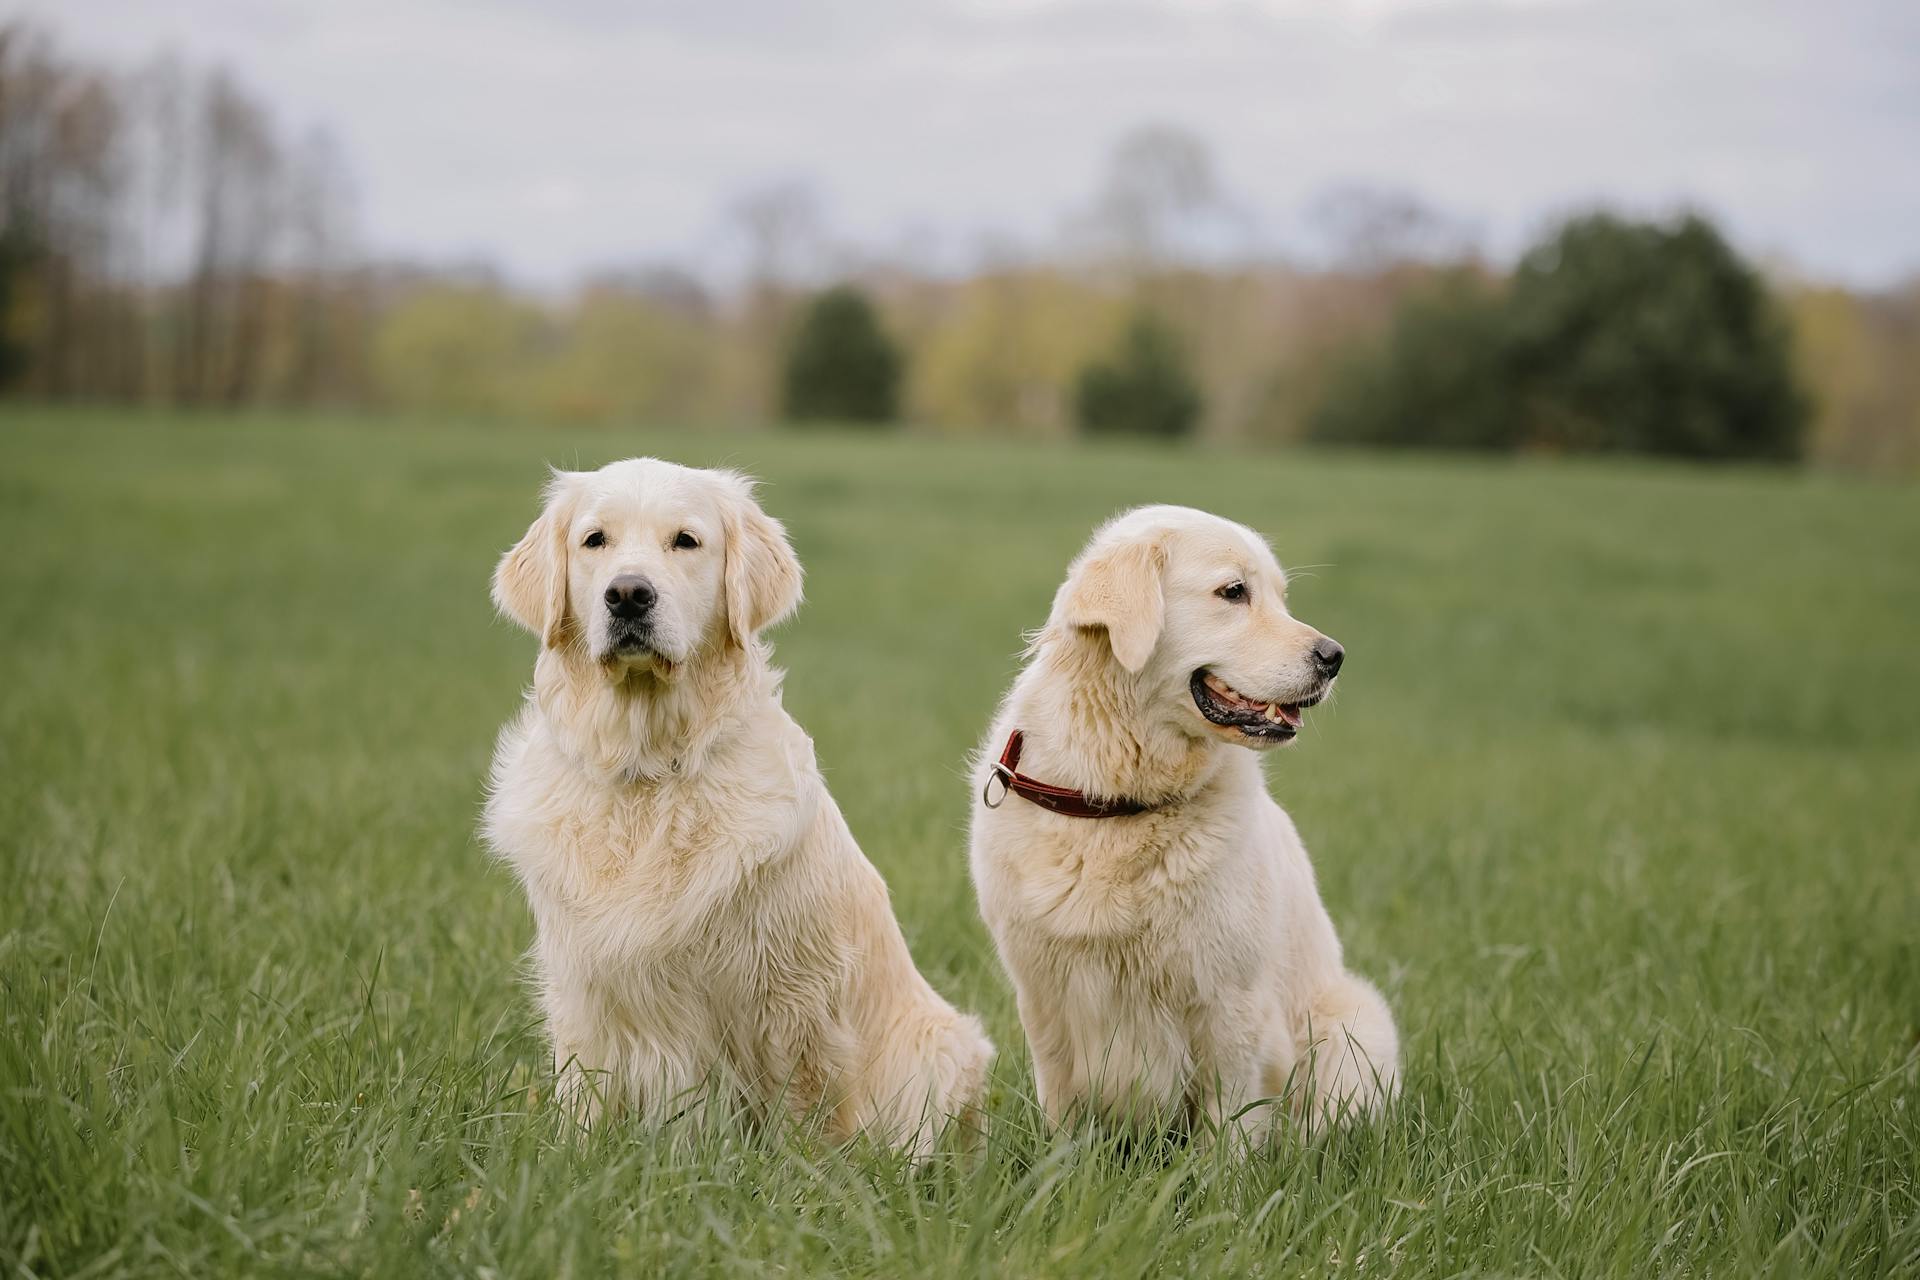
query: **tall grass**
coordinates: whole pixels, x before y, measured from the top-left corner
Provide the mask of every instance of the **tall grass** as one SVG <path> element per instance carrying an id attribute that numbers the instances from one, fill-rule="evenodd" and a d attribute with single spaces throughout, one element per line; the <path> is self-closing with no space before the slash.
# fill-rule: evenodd
<path id="1" fill-rule="evenodd" d="M 0 1258 L 12 1275 L 193 1275 L 1920 1275 L 1920 945 L 1920 503 L 1912 492 L 1764 471 L 1014 447 L 892 438 L 574 434 L 348 422 L 158 419 L 10 412 L 0 437 Z M 884 1153 L 738 1129 L 574 1134 L 550 1106 L 547 1063 L 519 969 L 532 928 L 518 891 L 472 835 L 487 749 L 529 674 L 533 641 L 491 616 L 486 574 L 532 516 L 542 469 L 649 451 L 754 470 L 808 565 L 810 604 L 775 639 L 798 715 L 930 978 L 985 1017 L 1001 1049 L 985 1149 L 915 1173 Z M 1038 1120 L 1016 1013 L 971 904 L 962 841 L 971 795 L 961 768 L 1072 552 L 1100 517 L 1141 500 L 1194 502 L 1263 528 L 1298 573 L 1294 607 L 1349 647 L 1341 693 L 1270 773 L 1306 836 L 1353 965 L 1382 983 L 1405 1037 L 1405 1097 L 1384 1123 L 1257 1156 L 1094 1132 L 1050 1134 Z"/>

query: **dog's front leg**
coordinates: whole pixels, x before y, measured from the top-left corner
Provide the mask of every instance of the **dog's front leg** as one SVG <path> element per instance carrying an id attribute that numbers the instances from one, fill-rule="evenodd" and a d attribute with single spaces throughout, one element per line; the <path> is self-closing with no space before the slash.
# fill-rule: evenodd
<path id="1" fill-rule="evenodd" d="M 850 1093 L 851 1065 L 855 1060 L 853 1038 L 844 1026 L 836 1024 L 821 1028 L 800 1043 L 773 1054 L 768 1081 L 791 1120 L 800 1126 L 815 1125 L 827 1141 L 839 1143 L 852 1137 L 858 1125 Z"/>
<path id="2" fill-rule="evenodd" d="M 583 979 L 568 950 L 551 944 L 551 938 L 543 932 L 536 955 L 539 998 L 553 1055 L 555 1098 L 575 1123 L 589 1128 L 625 1102 L 615 1013 L 601 992 Z"/>
<path id="3" fill-rule="evenodd" d="M 555 1075 L 554 1094 L 564 1112 L 576 1123 L 585 1128 L 595 1127 L 606 1111 L 606 1071 L 587 1066 L 580 1047 L 556 1042 L 554 1046 Z"/>
<path id="4" fill-rule="evenodd" d="M 613 1071 L 616 1065 L 613 1046 L 600 1021 L 575 1003 L 550 992 L 548 1000 L 548 1030 L 552 1045 L 555 1074 L 554 1095 L 566 1114 L 583 1127 L 593 1127 L 608 1113 L 611 1092 L 616 1088 Z"/>
<path id="5" fill-rule="evenodd" d="M 851 1029 L 834 1014 L 833 983 L 819 979 L 797 980 L 798 964 L 784 965 L 785 981 L 769 984 L 757 998 L 761 1004 L 762 1036 L 756 1049 L 759 1103 L 765 1111 L 783 1111 L 797 1126 L 815 1125 L 829 1141 L 838 1142 L 851 1137 L 857 1125 L 849 1095 L 853 1067 L 859 1060 L 859 1046 Z"/>
<path id="6" fill-rule="evenodd" d="M 1220 1138 L 1251 1136 L 1272 1127 L 1263 1107 L 1254 1106 L 1263 1096 L 1262 1048 L 1272 1020 L 1260 999 L 1249 991 L 1222 993 L 1193 1025 L 1194 1074 L 1189 1094 L 1203 1135 Z"/>
<path id="7" fill-rule="evenodd" d="M 1054 999 L 1035 996 L 1023 989 L 1017 992 L 1017 1006 L 1032 1054 L 1037 1097 L 1046 1118 L 1055 1127 L 1062 1125 L 1076 1109 L 1085 1105 L 1088 1099 L 1089 1079 L 1086 1064 L 1077 1052 L 1067 1020 L 1054 1011 Z"/>

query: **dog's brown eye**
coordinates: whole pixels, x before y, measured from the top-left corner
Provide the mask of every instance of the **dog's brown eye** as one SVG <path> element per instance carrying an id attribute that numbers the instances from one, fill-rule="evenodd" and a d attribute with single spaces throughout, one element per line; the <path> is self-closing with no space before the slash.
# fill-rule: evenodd
<path id="1" fill-rule="evenodd" d="M 700 545 L 698 539 L 688 531 L 683 530 L 678 532 L 672 545 L 676 549 L 697 549 Z"/>
<path id="2" fill-rule="evenodd" d="M 1245 582 L 1236 581 L 1228 584 L 1218 589 L 1215 594 L 1224 600 L 1231 602 L 1242 602 L 1249 598 Z"/>
<path id="3" fill-rule="evenodd" d="M 598 548 L 604 546 L 606 540 L 603 532 L 596 530 L 587 534 L 582 544 L 585 548 Z"/>

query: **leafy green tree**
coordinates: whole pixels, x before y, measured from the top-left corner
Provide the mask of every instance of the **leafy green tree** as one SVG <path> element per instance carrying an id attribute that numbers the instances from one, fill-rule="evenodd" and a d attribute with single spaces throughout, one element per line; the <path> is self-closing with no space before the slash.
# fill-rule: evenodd
<path id="1" fill-rule="evenodd" d="M 897 349 L 882 329 L 873 306 L 861 291 L 845 284 L 826 291 L 813 300 L 802 317 L 785 359 L 782 398 L 784 416 L 791 421 L 889 422 L 896 416 L 902 361 Z"/>
<path id="2" fill-rule="evenodd" d="M 1690 215 L 1673 224 L 1637 222 L 1598 212 L 1571 220 L 1528 252 L 1501 293 L 1465 273 L 1450 273 L 1402 307 L 1382 342 L 1349 358 L 1313 416 L 1310 433 L 1319 439 L 1428 446 L 1642 452 L 1700 458 L 1789 458 L 1798 456 L 1808 407 L 1794 380 L 1788 330 L 1761 280 L 1704 219 Z"/>
<path id="3" fill-rule="evenodd" d="M 1201 413 L 1202 397 L 1177 336 L 1159 319 L 1143 310 L 1130 323 L 1114 356 L 1085 367 L 1078 378 L 1075 399 L 1076 419 L 1084 432 L 1104 434 L 1132 434 L 1176 437 L 1190 434 Z"/>
<path id="4" fill-rule="evenodd" d="M 1508 307 L 1509 343 L 1514 376 L 1526 395 L 1528 441 L 1572 449 L 1622 450 L 1708 458 L 1787 458 L 1797 456 L 1807 412 L 1793 376 L 1788 331 L 1760 278 L 1703 218 L 1689 215 L 1670 227 L 1597 213 L 1574 219 L 1522 258 L 1512 281 Z"/>

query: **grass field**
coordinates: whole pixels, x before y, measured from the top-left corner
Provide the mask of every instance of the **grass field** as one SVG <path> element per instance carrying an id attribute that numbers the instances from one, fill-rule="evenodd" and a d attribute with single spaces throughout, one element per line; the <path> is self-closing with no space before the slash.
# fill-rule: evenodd
<path id="1" fill-rule="evenodd" d="M 0 1261 L 9 1275 L 1163 1275 L 1920 1276 L 1920 492 L 1779 473 L 1284 454 L 1249 456 L 823 436 L 681 436 L 284 420 L 152 420 L 9 411 L 0 426 Z M 490 737 L 519 700 L 534 642 L 491 615 L 489 569 L 532 517 L 543 467 L 649 452 L 754 470 L 809 568 L 809 605 L 775 637 L 788 692 L 857 836 L 885 875 L 918 962 L 955 1001 L 982 1011 L 1000 1048 L 987 1150 L 916 1175 L 871 1151 L 712 1131 L 675 1143 L 616 1129 L 577 1139 L 547 1103 L 544 1053 L 518 969 L 532 926 L 516 887 L 472 834 Z M 1099 518 L 1139 500 L 1189 501 L 1253 523 L 1297 566 L 1296 610 L 1349 647 L 1341 694 L 1270 774 L 1305 834 L 1352 963 L 1387 991 L 1404 1033 L 1406 1095 L 1383 1124 L 1252 1159 L 1042 1131 L 1017 1019 L 966 882 L 962 765 L 1072 552 Z"/>

